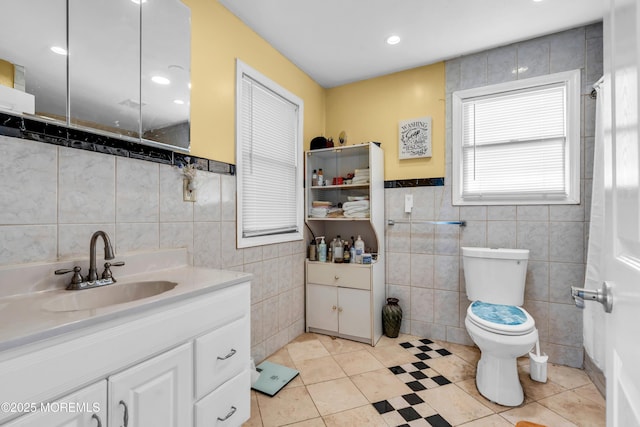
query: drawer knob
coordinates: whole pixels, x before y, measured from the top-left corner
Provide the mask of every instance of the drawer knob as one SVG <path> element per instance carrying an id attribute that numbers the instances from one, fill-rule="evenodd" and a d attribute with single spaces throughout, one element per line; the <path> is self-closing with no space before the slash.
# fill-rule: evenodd
<path id="1" fill-rule="evenodd" d="M 337 275 L 335 275 L 334 278 L 335 280 L 339 280 L 339 276 Z"/>
<path id="2" fill-rule="evenodd" d="M 334 305 L 333 307 L 332 305 L 332 311 L 335 311 L 337 308 L 338 307 Z"/>
<path id="3" fill-rule="evenodd" d="M 338 307 L 338 312 L 342 312 L 343 310 L 343 309 L 341 306 L 339 309 Z"/>
<path id="4" fill-rule="evenodd" d="M 217 359 L 220 360 L 225 360 L 231 357 L 235 354 L 236 354 L 236 350 L 232 348 L 231 350 L 226 356 L 222 357 L 218 356 Z"/>
<path id="5" fill-rule="evenodd" d="M 237 409 L 235 406 L 231 406 L 231 409 L 224 418 L 222 418 L 218 417 L 217 420 L 220 421 L 225 421 L 231 417 L 232 416 L 233 416 Z"/>

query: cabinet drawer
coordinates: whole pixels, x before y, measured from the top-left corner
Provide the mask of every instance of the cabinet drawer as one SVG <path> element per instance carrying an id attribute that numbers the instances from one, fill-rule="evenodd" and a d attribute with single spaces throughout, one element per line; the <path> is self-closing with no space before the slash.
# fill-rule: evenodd
<path id="1" fill-rule="evenodd" d="M 250 358 L 249 325 L 247 317 L 243 317 L 235 321 L 198 338 L 195 342 L 196 362 L 196 397 L 200 398 L 239 373 L 247 367 Z"/>
<path id="2" fill-rule="evenodd" d="M 329 285 L 369 290 L 371 287 L 371 270 L 370 266 L 352 265 L 348 264 L 322 263 L 309 263 L 307 270 L 307 282 L 312 283 Z"/>
<path id="3" fill-rule="evenodd" d="M 196 427 L 227 426 L 240 426 L 244 422 L 248 420 L 250 416 L 250 372 L 246 370 L 229 381 L 225 383 L 195 404 Z"/>

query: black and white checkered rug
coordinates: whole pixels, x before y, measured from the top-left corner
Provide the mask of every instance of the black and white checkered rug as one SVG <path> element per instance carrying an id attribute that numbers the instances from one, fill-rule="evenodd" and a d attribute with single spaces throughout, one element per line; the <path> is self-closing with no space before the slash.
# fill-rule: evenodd
<path id="1" fill-rule="evenodd" d="M 425 426 L 426 427 L 452 427 L 447 421 L 438 414 L 434 414 L 433 410 L 421 397 L 414 393 L 409 394 L 374 403 L 373 405 L 380 415 L 384 418 L 388 425 L 402 427 L 408 426 L 413 427 Z"/>

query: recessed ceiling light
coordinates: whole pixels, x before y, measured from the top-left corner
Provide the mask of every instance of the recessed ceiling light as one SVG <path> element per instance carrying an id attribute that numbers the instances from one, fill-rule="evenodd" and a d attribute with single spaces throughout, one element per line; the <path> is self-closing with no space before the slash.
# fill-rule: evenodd
<path id="1" fill-rule="evenodd" d="M 148 1 L 146 0 L 130 0 L 134 3 L 137 4 L 145 3 Z"/>
<path id="2" fill-rule="evenodd" d="M 541 2 L 544 0 L 532 0 L 535 2 Z"/>
<path id="3" fill-rule="evenodd" d="M 59 46 L 53 46 L 49 49 L 53 52 L 60 55 L 67 55 L 67 50 Z"/>
<path id="4" fill-rule="evenodd" d="M 175 99 L 173 102 L 176 104 L 181 105 L 185 104 L 184 103 L 184 101 L 179 99 Z"/>
<path id="5" fill-rule="evenodd" d="M 400 41 L 401 40 L 399 36 L 397 35 L 390 35 L 386 40 L 387 44 L 392 45 L 398 44 Z"/>
<path id="6" fill-rule="evenodd" d="M 152 81 L 158 84 L 163 85 L 168 85 L 170 84 L 170 80 L 167 78 L 160 76 L 153 76 L 152 79 Z"/>

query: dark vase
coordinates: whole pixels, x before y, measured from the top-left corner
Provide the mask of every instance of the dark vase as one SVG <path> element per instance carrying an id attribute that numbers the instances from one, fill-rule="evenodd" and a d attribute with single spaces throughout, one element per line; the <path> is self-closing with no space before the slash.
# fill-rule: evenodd
<path id="1" fill-rule="evenodd" d="M 394 338 L 398 337 L 400 329 L 402 318 L 402 310 L 398 303 L 400 301 L 396 298 L 387 298 L 387 304 L 383 307 L 382 311 L 383 325 L 383 329 L 384 333 L 387 337 Z"/>

